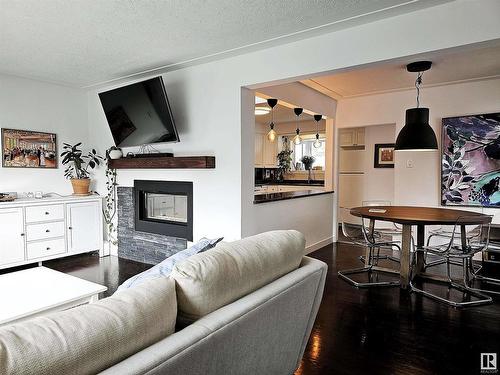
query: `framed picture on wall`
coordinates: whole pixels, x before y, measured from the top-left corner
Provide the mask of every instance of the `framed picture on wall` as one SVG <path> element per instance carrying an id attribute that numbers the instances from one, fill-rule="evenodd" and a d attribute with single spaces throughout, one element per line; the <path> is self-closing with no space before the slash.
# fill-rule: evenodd
<path id="1" fill-rule="evenodd" d="M 374 160 L 374 168 L 394 168 L 394 150 L 395 144 L 391 143 L 392 144 L 375 144 Z"/>
<path id="2" fill-rule="evenodd" d="M 491 114 L 469 115 L 456 117 L 442 118 L 441 184 L 441 197 L 443 205 L 466 206 L 500 207 L 500 194 L 499 190 L 500 172 L 500 113 L 489 113 Z"/>
<path id="3" fill-rule="evenodd" d="M 1 133 L 2 153 L 2 166 L 9 168 L 32 168 L 53 169 L 58 168 L 57 157 L 57 145 L 56 134 L 14 129 L 2 129 Z"/>

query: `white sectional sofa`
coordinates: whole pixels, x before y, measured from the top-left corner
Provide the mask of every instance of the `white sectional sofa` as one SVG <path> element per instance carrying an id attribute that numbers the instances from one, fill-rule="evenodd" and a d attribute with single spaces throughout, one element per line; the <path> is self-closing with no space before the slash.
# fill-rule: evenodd
<path id="1" fill-rule="evenodd" d="M 325 263 L 304 256 L 304 236 L 294 231 L 276 231 L 262 234 L 238 241 L 219 244 L 215 248 L 193 256 L 176 265 L 170 277 L 152 280 L 133 288 L 121 291 L 99 302 L 0 328 L 0 374 L 53 374 L 57 373 L 86 374 L 92 373 L 113 374 L 177 374 L 188 375 L 255 374 L 293 374 L 300 363 L 321 301 L 327 270 Z M 185 327 L 173 332 L 175 322 Z"/>

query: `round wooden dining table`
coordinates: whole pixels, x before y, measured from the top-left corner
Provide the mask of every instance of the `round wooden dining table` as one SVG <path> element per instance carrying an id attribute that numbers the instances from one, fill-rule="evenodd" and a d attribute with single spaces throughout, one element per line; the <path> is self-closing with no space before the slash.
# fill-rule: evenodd
<path id="1" fill-rule="evenodd" d="M 396 223 L 402 225 L 401 253 L 400 258 L 400 273 L 401 288 L 408 289 L 411 264 L 411 254 L 412 226 L 417 226 L 417 237 L 416 244 L 418 248 L 424 246 L 425 228 L 426 225 L 455 225 L 459 220 L 462 246 L 466 246 L 467 242 L 465 226 L 486 224 L 491 221 L 491 217 L 480 213 L 462 210 L 449 209 L 433 207 L 397 206 L 363 206 L 350 209 L 351 215 L 367 219 L 369 219 L 369 230 L 373 232 L 376 220 Z M 426 276 L 424 272 L 424 256 L 421 252 L 417 252 L 416 267 L 414 271 L 414 275 Z M 365 262 L 369 262 L 369 257 L 365 255 Z"/>

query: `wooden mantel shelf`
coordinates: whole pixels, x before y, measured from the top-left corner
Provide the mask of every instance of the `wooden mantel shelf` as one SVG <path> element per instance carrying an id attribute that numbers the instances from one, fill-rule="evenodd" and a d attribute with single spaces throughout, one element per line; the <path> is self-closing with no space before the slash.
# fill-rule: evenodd
<path id="1" fill-rule="evenodd" d="M 215 168 L 215 156 L 190 156 L 188 157 L 157 157 L 135 158 L 123 158 L 108 161 L 109 168 L 116 169 L 211 169 Z"/>

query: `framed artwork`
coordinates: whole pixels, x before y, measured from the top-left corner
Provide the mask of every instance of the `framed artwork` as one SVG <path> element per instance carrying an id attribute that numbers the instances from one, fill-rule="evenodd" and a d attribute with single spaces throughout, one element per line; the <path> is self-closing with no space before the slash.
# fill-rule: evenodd
<path id="1" fill-rule="evenodd" d="M 58 168 L 57 157 L 57 147 L 56 134 L 14 129 L 2 129 L 1 135 L 2 145 L 2 166 L 9 168 L 34 168 L 53 169 Z"/>
<path id="2" fill-rule="evenodd" d="M 375 144 L 374 163 L 374 168 L 394 168 L 394 150 L 395 144 L 391 143 L 392 144 Z"/>
<path id="3" fill-rule="evenodd" d="M 490 113 L 492 114 L 473 115 L 445 118 L 442 121 L 441 188 L 442 205 L 500 207 L 500 194 L 499 190 L 500 172 L 500 113 Z"/>

